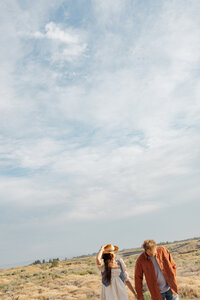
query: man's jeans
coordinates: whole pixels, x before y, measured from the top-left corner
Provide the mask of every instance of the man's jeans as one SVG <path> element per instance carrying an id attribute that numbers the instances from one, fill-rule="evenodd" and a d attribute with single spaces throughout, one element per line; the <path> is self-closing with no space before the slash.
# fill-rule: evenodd
<path id="1" fill-rule="evenodd" d="M 179 296 L 178 295 L 174 295 L 171 290 L 170 288 L 167 292 L 163 293 L 161 293 L 162 299 L 162 300 L 166 300 L 164 299 L 169 300 L 179 300 Z"/>

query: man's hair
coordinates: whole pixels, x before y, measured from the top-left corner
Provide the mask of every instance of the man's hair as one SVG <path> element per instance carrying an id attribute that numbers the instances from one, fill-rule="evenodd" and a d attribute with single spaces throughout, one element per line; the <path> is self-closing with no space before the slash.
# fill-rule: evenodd
<path id="1" fill-rule="evenodd" d="M 156 242 L 153 240 L 145 240 L 142 246 L 146 252 L 146 250 L 150 250 L 156 247 Z"/>

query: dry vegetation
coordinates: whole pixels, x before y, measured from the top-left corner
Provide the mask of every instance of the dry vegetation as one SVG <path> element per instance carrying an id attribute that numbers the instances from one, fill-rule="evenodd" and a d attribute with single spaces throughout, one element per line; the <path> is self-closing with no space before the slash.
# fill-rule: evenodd
<path id="1" fill-rule="evenodd" d="M 73 300 L 77 299 L 82 300 L 90 299 L 95 300 L 99 299 L 101 284 L 101 279 L 95 263 L 95 256 L 79 258 L 59 262 L 58 267 L 53 267 L 48 263 L 32 266 L 0 270 L 0 299 L 3 300 L 23 300 L 29 300 L 33 299 L 44 300 L 62 299 Z M 164 245 L 171 251 L 173 257 L 177 264 L 178 270 L 178 278 L 180 299 L 200 299 L 200 239 L 173 243 Z M 126 263 L 129 274 L 133 283 L 133 275 L 135 262 L 141 249 L 134 249 L 121 252 L 120 254 Z M 145 299 L 150 299 L 148 292 L 146 292 Z M 130 299 L 134 298 L 129 293 Z"/>

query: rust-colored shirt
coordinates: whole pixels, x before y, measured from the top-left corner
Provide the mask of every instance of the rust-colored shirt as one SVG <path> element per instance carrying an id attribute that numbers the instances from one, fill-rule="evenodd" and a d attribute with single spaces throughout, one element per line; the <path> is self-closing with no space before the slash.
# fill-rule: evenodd
<path id="1" fill-rule="evenodd" d="M 154 300 L 162 300 L 161 294 L 159 288 L 153 263 L 147 254 L 144 251 L 138 258 L 136 262 L 135 271 L 135 288 L 138 295 L 139 299 L 144 299 L 143 294 L 142 286 L 143 278 L 143 273 L 145 276 L 146 282 L 152 298 Z M 166 248 L 161 246 L 156 246 L 156 259 L 161 270 L 169 286 L 174 294 L 177 294 L 178 292 L 176 277 L 176 265 L 170 253 Z"/>

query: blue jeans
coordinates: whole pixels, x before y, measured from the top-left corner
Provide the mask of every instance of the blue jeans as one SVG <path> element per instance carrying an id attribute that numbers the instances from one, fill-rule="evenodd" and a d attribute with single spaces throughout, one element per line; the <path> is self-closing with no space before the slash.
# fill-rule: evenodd
<path id="1" fill-rule="evenodd" d="M 167 292 L 163 293 L 161 293 L 162 299 L 162 300 L 166 300 L 164 299 L 169 300 L 179 300 L 179 296 L 178 295 L 174 295 L 171 290 L 170 288 Z"/>

